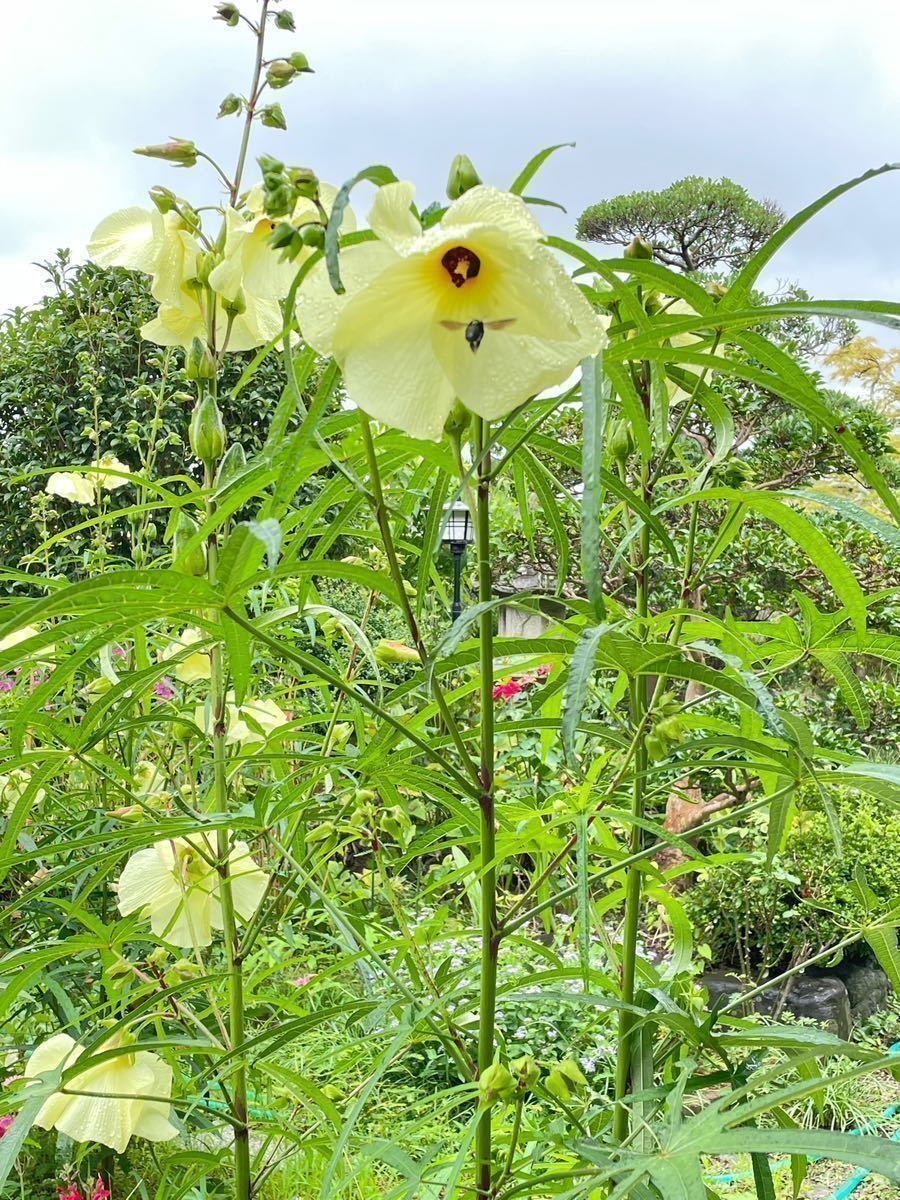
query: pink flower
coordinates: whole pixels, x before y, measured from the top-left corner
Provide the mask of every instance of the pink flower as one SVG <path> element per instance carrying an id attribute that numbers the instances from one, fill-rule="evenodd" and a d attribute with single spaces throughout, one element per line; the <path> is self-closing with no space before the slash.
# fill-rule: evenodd
<path id="1" fill-rule="evenodd" d="M 116 657 L 123 658 L 127 657 L 127 650 L 123 646 L 117 645 L 114 649 L 113 653 Z"/>
<path id="2" fill-rule="evenodd" d="M 503 682 L 498 683 L 494 686 L 492 695 L 495 701 L 500 700 L 506 701 L 513 698 L 524 690 L 519 682 L 515 678 L 511 678 Z"/>
<path id="3" fill-rule="evenodd" d="M 77 1184 L 73 1183 L 58 1189 L 59 1200 L 83 1200 L 78 1190 Z"/>
<path id="4" fill-rule="evenodd" d="M 92 1191 L 90 1200 L 110 1200 L 111 1194 L 102 1177 L 98 1174 Z"/>
<path id="5" fill-rule="evenodd" d="M 542 664 L 538 667 L 536 672 L 539 678 L 544 679 L 548 678 L 552 671 L 552 664 Z"/>
<path id="6" fill-rule="evenodd" d="M 312 980 L 314 975 L 308 974 L 297 977 L 292 982 L 292 984 L 297 987 L 306 987 Z"/>
<path id="7" fill-rule="evenodd" d="M 15 1119 L 13 1115 L 5 1115 L 0 1118 L 0 1140 L 7 1133 L 14 1123 Z"/>
<path id="8" fill-rule="evenodd" d="M 0 692 L 9 692 L 14 689 L 16 680 L 11 675 L 5 675 L 0 678 Z"/>
<path id="9" fill-rule="evenodd" d="M 154 684 L 153 694 L 159 699 L 168 701 L 174 699 L 176 693 L 171 680 L 169 677 L 163 677 Z"/>

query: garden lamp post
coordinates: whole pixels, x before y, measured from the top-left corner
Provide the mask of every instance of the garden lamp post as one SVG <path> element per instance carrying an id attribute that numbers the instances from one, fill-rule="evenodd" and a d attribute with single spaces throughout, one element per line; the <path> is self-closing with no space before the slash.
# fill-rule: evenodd
<path id="1" fill-rule="evenodd" d="M 451 610 L 451 617 L 454 622 L 462 613 L 461 591 L 461 575 L 466 546 L 474 540 L 474 530 L 468 506 L 462 500 L 458 499 L 444 506 L 445 520 L 442 538 L 443 543 L 448 546 L 453 556 L 453 598 Z"/>

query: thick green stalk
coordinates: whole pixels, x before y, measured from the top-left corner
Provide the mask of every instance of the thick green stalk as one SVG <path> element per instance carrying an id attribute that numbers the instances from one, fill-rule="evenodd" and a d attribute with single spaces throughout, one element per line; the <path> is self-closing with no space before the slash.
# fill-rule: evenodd
<path id="1" fill-rule="evenodd" d="M 499 937 L 497 914 L 497 884 L 495 828 L 494 769 L 493 631 L 493 613 L 489 610 L 482 613 L 480 619 L 480 812 L 481 920 L 482 949 L 478 1055 L 479 1075 L 491 1066 L 494 1057 L 497 972 Z M 492 599 L 492 580 L 490 556 L 490 455 L 484 455 L 488 432 L 483 419 L 476 418 L 476 451 L 479 461 L 475 519 L 478 565 L 479 604 Z M 492 1130 L 491 1109 L 486 1109 L 480 1119 L 476 1134 L 477 1178 L 477 1196 L 486 1197 L 492 1196 Z"/>
<path id="2" fill-rule="evenodd" d="M 633 818 L 629 838 L 629 855 L 640 854 L 643 844 L 643 833 L 640 823 L 644 817 L 647 761 L 646 738 L 647 686 L 644 678 L 639 676 L 630 683 L 632 722 L 636 735 L 631 812 Z M 642 896 L 643 867 L 637 861 L 627 870 L 625 890 L 625 912 L 621 958 L 621 998 L 628 1007 L 634 1004 L 638 931 Z M 616 1062 L 614 1136 L 622 1142 L 629 1133 L 629 1112 L 623 1100 L 630 1090 L 634 1014 L 624 1007 L 619 1013 Z M 640 533 L 639 560 L 635 564 L 636 606 L 637 615 L 644 623 L 648 613 L 649 590 L 650 528 L 645 522 Z M 641 472 L 643 497 L 648 506 L 652 498 L 648 462 L 644 461 Z"/>
<path id="3" fill-rule="evenodd" d="M 251 1200 L 251 1170 L 248 1115 L 246 1062 L 239 1055 L 245 1040 L 243 962 L 235 914 L 229 863 L 230 841 L 228 829 L 220 828 L 217 832 L 217 853 L 220 902 L 227 968 L 229 1005 L 228 1026 L 230 1049 L 237 1054 L 232 1083 L 232 1108 L 235 1121 L 234 1152 L 234 1200 Z M 226 681 L 221 642 L 215 642 L 211 652 L 211 694 L 213 729 L 213 755 L 214 777 L 212 810 L 220 815 L 229 812 L 226 749 Z M 215 584 L 218 552 L 216 533 L 212 532 L 207 542 L 207 568 L 209 581 Z M 207 468 L 206 487 L 212 489 L 212 471 Z M 211 499 L 207 504 L 207 515 L 213 514 L 215 504 Z"/>

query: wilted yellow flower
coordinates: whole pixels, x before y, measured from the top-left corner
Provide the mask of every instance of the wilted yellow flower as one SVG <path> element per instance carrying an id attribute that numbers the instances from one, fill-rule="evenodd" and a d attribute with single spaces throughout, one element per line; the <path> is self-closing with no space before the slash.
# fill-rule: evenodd
<path id="1" fill-rule="evenodd" d="M 137 852 L 128 860 L 118 881 L 118 907 L 123 916 L 138 912 L 149 920 L 152 933 L 182 947 L 203 947 L 211 944 L 213 930 L 223 928 L 219 896 L 220 876 L 212 864 L 216 857 L 212 842 L 204 834 L 190 838 L 165 840 Z M 241 919 L 247 921 L 253 916 L 266 889 L 267 875 L 254 863 L 247 842 L 235 841 L 228 856 L 234 910 Z"/>
<path id="2" fill-rule="evenodd" d="M 94 503 L 96 496 L 95 487 L 91 480 L 84 473 L 56 472 L 51 474 L 44 489 L 46 494 L 63 498 L 75 503 L 88 504 Z"/>
<path id="3" fill-rule="evenodd" d="M 64 1086 L 90 1095 L 72 1095 L 57 1091 L 44 1103 L 35 1120 L 37 1126 L 47 1130 L 54 1128 L 77 1142 L 97 1142 L 119 1153 L 124 1152 L 132 1137 L 140 1137 L 157 1143 L 177 1137 L 177 1130 L 170 1122 L 172 1081 L 172 1070 L 158 1055 L 135 1047 L 76 1074 Z M 25 1077 L 32 1079 L 47 1071 L 70 1066 L 83 1054 L 85 1048 L 66 1034 L 60 1033 L 41 1043 L 34 1051 L 25 1067 Z M 113 1039 L 99 1046 L 97 1054 L 123 1046 L 122 1039 Z"/>
<path id="4" fill-rule="evenodd" d="M 324 262 L 316 265 L 301 288 L 297 310 L 304 338 L 320 353 L 333 355 L 341 366 L 350 397 L 371 416 L 416 437 L 438 440 L 457 397 L 468 410 L 488 419 L 500 418 L 534 395 L 565 380 L 584 357 L 595 355 L 605 343 L 609 318 L 597 314 L 542 240 L 544 233 L 520 197 L 483 185 L 471 188 L 450 206 L 439 225 L 424 232 L 411 209 L 414 186 L 403 181 L 379 188 L 368 222 L 379 239 L 346 248 L 341 253 L 341 275 L 347 292 L 339 296 L 331 290 Z"/>
<path id="5" fill-rule="evenodd" d="M 154 805 L 164 804 L 169 798 L 166 778 L 159 765 L 148 760 L 141 760 L 135 765 L 133 780 L 133 793 L 147 804 Z"/>
<path id="6" fill-rule="evenodd" d="M 181 659 L 174 669 L 175 678 L 186 684 L 201 680 L 209 680 L 211 676 L 211 663 L 209 651 L 196 651 Z M 190 646 L 205 639 L 207 635 L 201 630 L 194 628 L 187 628 L 159 654 L 159 662 L 165 661 L 182 652 Z"/>

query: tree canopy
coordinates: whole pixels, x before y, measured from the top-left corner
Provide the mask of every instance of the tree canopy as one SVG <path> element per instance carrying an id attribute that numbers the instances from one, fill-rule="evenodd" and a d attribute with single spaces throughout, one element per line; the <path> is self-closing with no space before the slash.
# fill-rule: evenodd
<path id="1" fill-rule="evenodd" d="M 754 199 L 744 187 L 725 177 L 717 180 L 690 175 L 658 191 L 639 191 L 602 200 L 586 209 L 579 219 L 577 231 L 579 238 L 611 244 L 626 245 L 638 235 L 652 245 L 654 256 L 666 265 L 687 272 L 734 271 L 777 230 L 784 220 L 784 213 L 774 201 Z"/>

